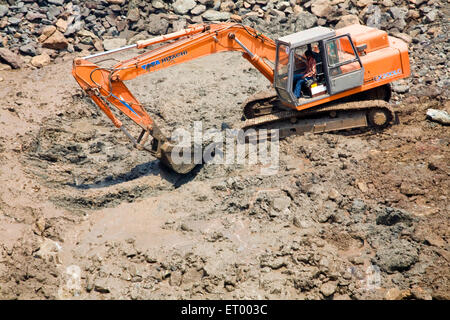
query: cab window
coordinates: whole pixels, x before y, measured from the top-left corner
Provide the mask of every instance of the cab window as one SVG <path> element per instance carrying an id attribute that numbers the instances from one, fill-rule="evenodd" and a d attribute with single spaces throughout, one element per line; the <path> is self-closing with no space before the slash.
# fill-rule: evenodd
<path id="1" fill-rule="evenodd" d="M 341 74 L 359 70 L 362 69 L 357 59 L 356 53 L 350 43 L 348 36 L 343 36 L 338 38 L 328 41 L 325 46 L 326 53 L 330 72 L 330 76 L 336 76 Z"/>
<path id="2" fill-rule="evenodd" d="M 281 44 L 278 47 L 277 55 L 278 61 L 277 59 L 276 72 L 276 77 L 275 82 L 276 86 L 281 87 L 287 89 L 288 74 L 289 68 L 289 47 L 285 45 Z"/>

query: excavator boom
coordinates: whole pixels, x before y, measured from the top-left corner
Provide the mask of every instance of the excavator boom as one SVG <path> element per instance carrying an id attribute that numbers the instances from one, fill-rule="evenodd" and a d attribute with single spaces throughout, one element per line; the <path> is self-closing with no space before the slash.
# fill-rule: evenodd
<path id="1" fill-rule="evenodd" d="M 163 135 L 145 110 L 143 105 L 133 95 L 125 85 L 124 81 L 146 74 L 212 54 L 227 51 L 240 51 L 246 59 L 262 73 L 269 81 L 273 82 L 273 69 L 266 61 L 275 62 L 276 47 L 274 41 L 257 32 L 249 27 L 233 23 L 195 25 L 184 30 L 138 42 L 134 45 L 74 60 L 72 74 L 81 87 L 111 120 L 115 126 L 121 129 L 130 139 L 137 148 L 147 150 L 178 172 L 183 173 L 190 171 L 193 166 L 186 165 L 178 166 L 172 162 L 169 154 L 171 147 L 169 139 Z M 145 48 L 160 43 L 164 43 L 163 45 L 131 59 L 119 63 L 110 68 L 102 67 L 91 61 L 94 59 L 120 51 Z M 134 139 L 124 127 L 122 123 L 110 109 L 109 104 L 113 105 L 143 129 L 139 138 Z M 150 134 L 153 138 L 151 148 L 144 147 Z"/>

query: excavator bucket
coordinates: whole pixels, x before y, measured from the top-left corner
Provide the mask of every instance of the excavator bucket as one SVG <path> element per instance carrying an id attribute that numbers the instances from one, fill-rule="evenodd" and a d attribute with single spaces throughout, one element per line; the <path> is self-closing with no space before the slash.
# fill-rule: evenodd
<path id="1" fill-rule="evenodd" d="M 189 157 L 193 160 L 192 161 L 191 163 L 187 163 L 176 161 L 172 158 L 172 152 L 175 146 L 171 143 L 167 141 L 161 145 L 160 150 L 159 160 L 166 166 L 170 168 L 174 171 L 180 174 L 185 174 L 193 170 L 196 165 L 194 162 L 193 157 Z"/>
<path id="2" fill-rule="evenodd" d="M 176 147 L 180 148 L 169 140 L 161 131 L 155 124 L 151 131 L 143 131 L 137 141 L 135 141 L 135 145 L 138 149 L 143 150 L 150 152 L 153 156 L 159 160 L 167 167 L 180 174 L 185 174 L 193 170 L 195 166 L 193 154 L 190 155 L 190 157 L 181 159 L 180 156 L 174 159 L 174 155 L 178 155 Z M 150 135 L 153 137 L 150 148 L 145 145 L 147 140 Z"/>

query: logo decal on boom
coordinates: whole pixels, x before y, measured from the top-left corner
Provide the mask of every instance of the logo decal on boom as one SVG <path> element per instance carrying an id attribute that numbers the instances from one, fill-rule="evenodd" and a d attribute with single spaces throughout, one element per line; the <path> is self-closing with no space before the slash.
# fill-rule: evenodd
<path id="1" fill-rule="evenodd" d="M 179 57 L 187 54 L 187 51 L 185 50 L 175 54 L 165 57 L 160 60 L 156 60 L 142 66 L 141 65 L 142 69 L 150 71 L 151 68 L 161 64 L 161 63 L 173 61 L 175 59 Z"/>

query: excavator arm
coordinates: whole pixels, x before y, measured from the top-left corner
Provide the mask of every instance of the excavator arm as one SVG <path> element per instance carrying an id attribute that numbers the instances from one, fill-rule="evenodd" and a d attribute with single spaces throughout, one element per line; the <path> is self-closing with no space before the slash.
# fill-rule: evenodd
<path id="1" fill-rule="evenodd" d="M 153 120 L 145 110 L 144 106 L 137 100 L 125 85 L 124 81 L 130 80 L 142 75 L 156 71 L 212 54 L 227 51 L 241 51 L 244 57 L 273 84 L 274 74 L 273 68 L 266 61 L 274 63 L 276 56 L 276 47 L 275 42 L 250 27 L 233 23 L 195 25 L 180 31 L 146 40 L 138 41 L 136 44 L 74 60 L 72 74 L 81 87 L 110 119 L 116 127 L 121 129 L 129 138 L 135 147 L 141 150 L 146 150 L 178 173 L 186 173 L 193 169 L 194 164 L 180 164 L 172 162 L 171 153 L 173 146 L 170 140 L 162 134 Z M 91 60 L 120 51 L 145 48 L 157 44 L 163 45 L 131 59 L 118 63 L 112 67 L 102 67 L 91 61 Z M 136 139 L 125 129 L 122 123 L 110 109 L 110 105 L 114 106 L 131 119 L 142 129 L 140 136 Z M 150 147 L 145 146 L 150 135 L 153 139 Z"/>

